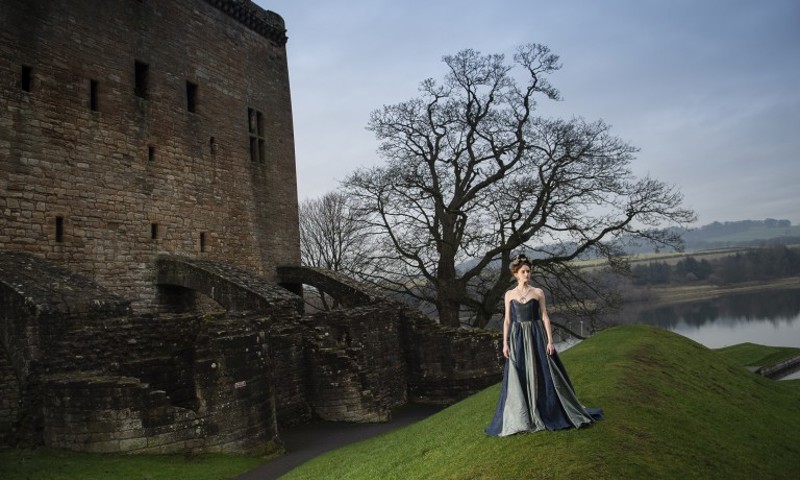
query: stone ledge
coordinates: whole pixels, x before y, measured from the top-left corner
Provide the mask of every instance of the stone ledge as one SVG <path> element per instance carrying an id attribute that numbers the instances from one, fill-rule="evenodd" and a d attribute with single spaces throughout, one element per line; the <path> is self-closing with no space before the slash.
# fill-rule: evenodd
<path id="1" fill-rule="evenodd" d="M 287 40 L 285 24 L 282 18 L 274 12 L 260 8 L 259 6 L 248 0 L 206 0 L 206 2 L 217 8 L 231 17 L 257 33 L 272 41 L 279 46 L 284 46 Z"/>
<path id="2" fill-rule="evenodd" d="M 18 297 L 26 311 L 16 313 L 33 317 L 94 316 L 111 317 L 129 314 L 131 310 L 129 301 L 112 293 L 83 276 L 68 269 L 26 253 L 18 252 L 0 251 L 0 292 L 7 291 L 4 296 L 9 295 Z M 2 312 L 7 315 L 11 312 Z"/>

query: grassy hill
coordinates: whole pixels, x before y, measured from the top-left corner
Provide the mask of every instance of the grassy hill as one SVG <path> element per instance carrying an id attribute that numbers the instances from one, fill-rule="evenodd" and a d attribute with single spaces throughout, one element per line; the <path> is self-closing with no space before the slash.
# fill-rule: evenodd
<path id="1" fill-rule="evenodd" d="M 744 343 L 717 349 L 716 351 L 742 366 L 771 366 L 786 360 L 791 359 L 800 355 L 800 348 L 767 346 L 748 343 Z"/>
<path id="2" fill-rule="evenodd" d="M 609 329 L 567 351 L 562 357 L 584 404 L 605 408 L 606 420 L 585 429 L 490 438 L 482 434 L 494 410 L 499 386 L 487 389 L 415 425 L 329 453 L 310 462 L 281 478 L 290 479 L 538 479 L 585 478 L 589 479 L 652 478 L 800 478 L 800 381 L 776 382 L 752 374 L 741 366 L 740 360 L 706 348 L 683 337 L 652 327 L 635 325 Z"/>

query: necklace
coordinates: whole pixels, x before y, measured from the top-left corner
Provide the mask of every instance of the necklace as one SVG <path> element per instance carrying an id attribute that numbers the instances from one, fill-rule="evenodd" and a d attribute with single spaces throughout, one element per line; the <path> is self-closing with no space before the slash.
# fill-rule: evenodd
<path id="1" fill-rule="evenodd" d="M 529 294 L 532 289 L 528 286 L 526 285 L 527 288 L 522 289 L 519 287 L 515 288 L 520 296 L 520 300 L 518 300 L 522 303 L 526 303 L 528 292 Z"/>

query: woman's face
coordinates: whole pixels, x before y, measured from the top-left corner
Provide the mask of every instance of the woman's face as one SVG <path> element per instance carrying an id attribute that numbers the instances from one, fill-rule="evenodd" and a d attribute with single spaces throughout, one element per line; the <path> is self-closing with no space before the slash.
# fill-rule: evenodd
<path id="1" fill-rule="evenodd" d="M 527 265 L 522 265 L 516 272 L 514 275 L 518 282 L 526 282 L 529 280 L 531 271 L 530 267 Z"/>

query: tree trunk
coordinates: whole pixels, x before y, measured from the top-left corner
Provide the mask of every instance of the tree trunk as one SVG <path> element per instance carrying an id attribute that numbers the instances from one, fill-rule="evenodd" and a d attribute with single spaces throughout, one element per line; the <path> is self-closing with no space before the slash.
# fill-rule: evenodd
<path id="1" fill-rule="evenodd" d="M 499 281 L 495 286 L 485 293 L 482 305 L 475 310 L 476 316 L 473 327 L 486 328 L 494 315 L 497 313 L 497 305 L 501 304 L 505 289 L 501 287 Z M 500 311 L 502 314 L 502 306 Z"/>
<path id="2" fill-rule="evenodd" d="M 486 328 L 488 325 L 494 313 L 495 312 L 488 312 L 483 309 L 478 309 L 476 313 L 475 321 L 473 326 L 479 328 Z"/>
<path id="3" fill-rule="evenodd" d="M 437 301 L 437 307 L 440 323 L 445 326 L 454 327 L 460 327 L 460 319 L 459 315 L 460 305 L 457 300 L 450 299 L 442 295 L 440 291 Z"/>
<path id="4" fill-rule="evenodd" d="M 456 277 L 456 273 L 454 257 L 454 252 L 447 245 L 442 248 L 443 252 L 438 263 L 437 278 L 437 300 L 436 304 L 441 325 L 453 327 L 460 327 L 460 303 L 461 294 L 460 287 Z"/>

